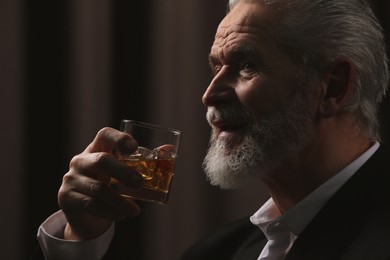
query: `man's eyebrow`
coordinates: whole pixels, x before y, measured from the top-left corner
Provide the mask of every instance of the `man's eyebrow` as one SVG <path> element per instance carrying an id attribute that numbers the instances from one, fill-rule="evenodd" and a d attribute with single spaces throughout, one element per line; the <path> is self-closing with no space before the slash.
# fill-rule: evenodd
<path id="1" fill-rule="evenodd" d="M 234 58 L 232 59 L 239 57 L 237 58 L 244 57 L 250 57 L 255 55 L 256 53 L 253 47 L 251 46 L 240 46 L 235 48 L 234 48 L 229 51 L 227 55 L 230 58 Z"/>
<path id="2" fill-rule="evenodd" d="M 212 55 L 211 52 L 208 57 L 209 65 L 212 67 L 215 63 L 215 59 Z"/>
<path id="3" fill-rule="evenodd" d="M 225 52 L 224 53 L 224 58 L 228 60 L 232 60 L 244 58 L 249 57 L 253 57 L 258 56 L 255 50 L 252 46 L 238 46 L 234 48 L 232 48 L 230 49 Z M 211 53 L 209 55 L 209 64 L 212 65 L 216 64 L 218 59 L 216 56 Z"/>

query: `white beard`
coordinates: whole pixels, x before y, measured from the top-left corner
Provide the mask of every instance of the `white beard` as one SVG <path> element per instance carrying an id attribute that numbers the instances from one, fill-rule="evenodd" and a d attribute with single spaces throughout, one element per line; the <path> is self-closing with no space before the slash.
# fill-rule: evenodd
<path id="1" fill-rule="evenodd" d="M 220 118 L 227 118 L 236 117 L 245 118 L 246 122 L 250 122 L 249 126 L 242 135 L 242 139 L 238 143 L 224 138 L 217 139 L 214 128 L 210 140 L 210 146 L 207 154 L 204 160 L 203 165 L 207 178 L 212 185 L 221 187 L 223 189 L 236 189 L 243 186 L 246 183 L 262 176 L 273 174 L 274 170 L 279 166 L 288 158 L 295 158 L 309 142 L 312 136 L 312 121 L 307 106 L 304 90 L 300 93 L 296 93 L 288 106 L 265 119 L 254 121 L 253 117 L 247 112 L 241 108 L 227 106 L 215 108 L 209 108 L 207 112 L 207 119 L 210 125 L 210 120 L 215 117 Z"/>

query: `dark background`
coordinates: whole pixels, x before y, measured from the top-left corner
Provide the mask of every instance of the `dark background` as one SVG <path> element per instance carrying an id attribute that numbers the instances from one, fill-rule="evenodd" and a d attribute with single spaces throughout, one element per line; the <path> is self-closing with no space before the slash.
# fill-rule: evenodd
<path id="1" fill-rule="evenodd" d="M 105 126 L 118 127 L 120 119 L 127 118 L 168 125 L 183 130 L 183 139 L 171 201 L 168 206 L 143 205 L 143 214 L 131 222 L 127 220 L 120 223 L 122 236 L 127 237 L 123 241 L 141 249 L 135 259 L 173 259 L 189 244 L 212 229 L 238 216 L 252 213 L 266 197 L 264 188 L 258 184 L 245 194 L 218 190 L 208 185 L 202 175 L 200 166 L 208 139 L 209 129 L 204 119 L 205 109 L 199 100 L 210 79 L 207 61 L 207 56 L 216 26 L 224 14 L 226 2 L 221 0 L 215 1 L 131 1 L 47 1 L 10 0 L 0 2 L 0 28 L 1 140 L 1 169 L 2 181 L 1 191 L 2 215 L 0 219 L 5 231 L 2 235 L 0 259 L 28 259 L 36 245 L 36 234 L 38 227 L 47 217 L 58 209 L 56 195 L 63 176 L 73 155 L 80 152 L 93 138 L 97 130 Z M 390 25 L 389 17 L 390 9 L 388 1 L 371 1 L 387 33 Z M 388 99 L 381 108 L 381 118 L 385 119 L 390 114 Z M 389 140 L 389 120 L 384 120 L 384 140 Z M 135 234 L 132 239 L 128 235 L 129 231 Z"/>

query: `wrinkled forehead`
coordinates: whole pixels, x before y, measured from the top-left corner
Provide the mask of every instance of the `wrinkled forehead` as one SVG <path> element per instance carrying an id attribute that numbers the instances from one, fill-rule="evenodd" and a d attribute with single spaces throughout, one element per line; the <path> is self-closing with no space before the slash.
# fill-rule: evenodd
<path id="1" fill-rule="evenodd" d="M 261 28 L 263 30 L 265 29 L 270 32 L 275 30 L 280 23 L 281 18 L 281 14 L 279 10 L 274 6 L 270 5 L 265 5 L 262 0 L 258 0 L 256 1 L 241 1 L 236 4 L 224 18 L 218 27 L 217 35 L 218 34 L 223 37 L 238 28 L 243 32 L 248 31 L 254 31 Z"/>
<path id="2" fill-rule="evenodd" d="M 210 57 L 217 57 L 222 60 L 227 57 L 232 57 L 232 54 L 241 54 L 246 53 L 247 56 L 250 49 L 253 56 L 255 52 L 264 52 L 271 53 L 278 49 L 279 49 L 279 29 L 277 28 L 280 22 L 279 13 L 272 8 L 268 8 L 258 2 L 254 3 L 243 3 L 239 2 L 226 16 L 221 22 L 216 32 L 214 41 L 211 47 L 210 53 Z"/>
<path id="3" fill-rule="evenodd" d="M 229 0 L 228 5 L 228 10 L 232 9 L 238 2 L 255 3 L 260 3 L 265 5 L 274 4 L 278 2 L 280 2 L 283 0 Z"/>

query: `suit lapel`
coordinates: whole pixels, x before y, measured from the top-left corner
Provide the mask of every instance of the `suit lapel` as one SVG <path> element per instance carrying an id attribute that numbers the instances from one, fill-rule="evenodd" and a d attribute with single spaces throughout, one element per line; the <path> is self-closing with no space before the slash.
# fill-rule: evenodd
<path id="1" fill-rule="evenodd" d="M 248 246 L 247 246 L 238 252 L 232 259 L 233 260 L 257 260 L 262 250 L 267 242 L 266 238 L 264 237 L 263 236 L 261 240 L 257 239 L 257 242 L 254 243 Z"/>
<path id="2" fill-rule="evenodd" d="M 387 189 L 386 185 L 389 181 L 385 181 L 386 175 L 383 169 L 378 168 L 385 154 L 382 147 L 377 151 L 362 168 L 358 170 L 355 174 L 326 204 L 322 209 L 308 225 L 295 242 L 286 259 L 288 260 L 297 259 L 301 260 L 304 259 L 333 259 L 341 253 L 352 239 L 364 220 L 370 212 L 369 210 L 362 210 L 362 207 L 369 205 L 375 207 L 375 203 L 380 203 L 380 197 L 384 195 L 383 192 Z"/>

